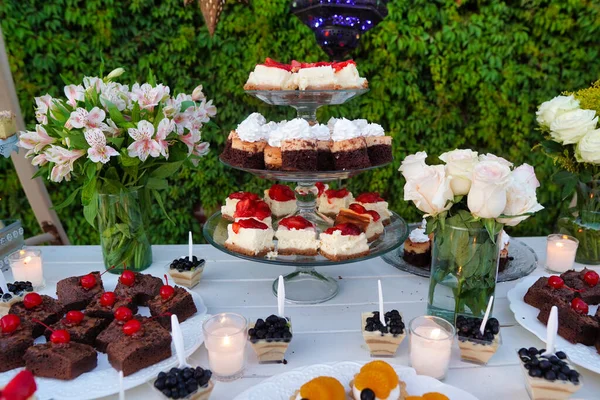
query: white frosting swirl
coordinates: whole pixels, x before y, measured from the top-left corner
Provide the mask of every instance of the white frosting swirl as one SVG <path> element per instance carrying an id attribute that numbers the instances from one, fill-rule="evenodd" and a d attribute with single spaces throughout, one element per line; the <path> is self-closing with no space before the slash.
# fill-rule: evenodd
<path id="1" fill-rule="evenodd" d="M 331 138 L 331 134 L 330 130 L 327 125 L 320 124 L 316 124 L 310 127 L 311 133 L 311 134 L 315 139 L 325 141 L 329 141 Z"/>
<path id="2" fill-rule="evenodd" d="M 265 140 L 264 132 L 262 127 L 266 123 L 266 119 L 259 113 L 253 113 L 239 124 L 236 131 L 241 140 L 248 142 L 255 142 Z"/>
<path id="3" fill-rule="evenodd" d="M 361 132 L 362 136 L 369 137 L 384 136 L 385 134 L 384 130 L 382 126 L 376 123 L 371 123 L 367 125 L 361 130 Z"/>
<path id="4" fill-rule="evenodd" d="M 367 127 L 369 123 L 368 122 L 366 119 L 356 119 L 352 121 L 356 126 L 358 129 L 362 131 L 363 130 Z"/>
<path id="5" fill-rule="evenodd" d="M 409 236 L 409 240 L 414 243 L 424 243 L 429 242 L 430 239 L 429 239 L 428 235 L 425 234 L 425 229 L 423 228 L 416 228 L 411 232 Z"/>
<path id="6" fill-rule="evenodd" d="M 360 131 L 353 122 L 345 118 L 341 118 L 335 123 L 331 138 L 335 141 L 339 141 L 351 139 L 355 138 L 360 137 Z"/>
<path id="7" fill-rule="evenodd" d="M 296 118 L 288 122 L 282 129 L 285 129 L 285 139 L 313 139 L 313 136 L 311 134 L 310 124 L 304 119 L 300 118 Z"/>
<path id="8" fill-rule="evenodd" d="M 268 138 L 268 142 L 269 146 L 276 147 L 281 147 L 281 140 L 285 139 L 286 135 L 285 126 L 287 125 L 288 121 L 285 120 L 278 123 L 275 129 L 271 130 Z"/>
<path id="9" fill-rule="evenodd" d="M 334 128 L 335 124 L 338 120 L 338 118 L 332 117 L 328 120 L 327 125 L 328 129 L 329 127 L 330 132 L 332 132 Z"/>

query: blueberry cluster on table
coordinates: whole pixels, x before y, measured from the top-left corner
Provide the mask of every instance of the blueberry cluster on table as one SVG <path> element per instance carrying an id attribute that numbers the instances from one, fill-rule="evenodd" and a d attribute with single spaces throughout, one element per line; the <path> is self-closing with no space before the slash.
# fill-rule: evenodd
<path id="1" fill-rule="evenodd" d="M 495 318 L 489 318 L 484 329 L 483 335 L 480 330 L 482 319 L 480 318 L 466 317 L 461 315 L 457 317 L 456 326 L 458 336 L 460 341 L 474 340 L 487 342 L 491 343 L 499 332 L 500 326 L 499 321 Z"/>
<path id="2" fill-rule="evenodd" d="M 198 259 L 195 255 L 190 262 L 189 256 L 180 258 L 176 259 L 170 264 L 170 269 L 175 269 L 180 272 L 191 271 L 202 266 L 206 261 L 203 259 Z"/>
<path id="3" fill-rule="evenodd" d="M 372 332 L 378 331 L 384 334 L 390 333 L 396 336 L 404 333 L 405 325 L 400 314 L 398 310 L 392 310 L 384 314 L 385 326 L 381 323 L 380 319 L 380 315 L 379 311 L 373 312 L 373 316 L 366 319 L 365 331 Z"/>
<path id="4" fill-rule="evenodd" d="M 288 319 L 274 315 L 270 315 L 266 320 L 258 319 L 253 327 L 248 330 L 249 339 L 253 344 L 261 340 L 265 340 L 268 342 L 277 341 L 290 342 L 292 338 L 292 334 L 290 330 L 290 324 Z"/>
<path id="5" fill-rule="evenodd" d="M 1 297 L 3 301 L 9 301 L 14 296 L 22 296 L 24 293 L 33 291 L 33 287 L 31 282 L 27 281 L 15 281 L 17 282 L 7 284 L 8 292 L 10 293 L 4 293 L 2 289 L 0 289 L 0 294 L 3 296 Z"/>
<path id="6" fill-rule="evenodd" d="M 186 368 L 172 368 L 168 373 L 164 372 L 160 372 L 154 383 L 154 387 L 163 393 L 167 398 L 178 399 L 184 398 L 196 392 L 200 388 L 206 388 L 212 375 L 210 370 L 199 367 L 193 368 L 188 367 Z"/>
<path id="7" fill-rule="evenodd" d="M 520 358 L 524 366 L 528 371 L 529 376 L 536 378 L 542 378 L 551 381 L 561 380 L 562 381 L 569 381 L 575 384 L 579 384 L 579 373 L 575 370 L 570 368 L 566 361 L 567 355 L 560 350 L 553 355 L 548 356 L 542 354 L 547 350 L 532 348 L 521 348 L 518 352 Z"/>

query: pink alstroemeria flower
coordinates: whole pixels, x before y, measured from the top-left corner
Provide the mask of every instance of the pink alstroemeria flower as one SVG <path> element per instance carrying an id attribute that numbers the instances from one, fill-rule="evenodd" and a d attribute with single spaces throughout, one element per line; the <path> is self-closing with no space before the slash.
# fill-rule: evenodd
<path id="1" fill-rule="evenodd" d="M 161 120 L 158 126 L 156 136 L 156 141 L 160 148 L 160 154 L 164 156 L 168 160 L 168 143 L 166 139 L 169 134 L 175 130 L 175 123 L 167 118 Z"/>
<path id="2" fill-rule="evenodd" d="M 52 97 L 48 94 L 40 97 L 35 97 L 36 107 L 35 111 L 35 115 L 37 120 L 40 124 L 47 124 L 48 122 L 47 114 L 52 106 Z"/>
<path id="3" fill-rule="evenodd" d="M 50 180 L 57 182 L 61 182 L 63 179 L 70 180 L 70 174 L 73 170 L 74 162 L 85 154 L 85 150 L 69 150 L 59 146 L 53 145 L 45 152 L 47 162 L 48 161 L 56 164 L 53 168 L 50 175 Z"/>
<path id="4" fill-rule="evenodd" d="M 84 88 L 80 85 L 68 85 L 64 87 L 64 91 L 65 95 L 68 99 L 67 104 L 71 105 L 71 107 L 75 108 L 78 101 L 84 101 Z"/>
<path id="5" fill-rule="evenodd" d="M 145 161 L 149 155 L 153 157 L 158 157 L 161 153 L 161 147 L 157 141 L 152 138 L 154 132 L 154 128 L 152 124 L 145 120 L 143 120 L 138 122 L 137 128 L 129 128 L 128 131 L 129 135 L 136 141 L 127 148 L 129 157 L 138 157 L 141 161 Z"/>
<path id="6" fill-rule="evenodd" d="M 66 123 L 73 128 L 79 129 L 84 127 L 90 129 L 96 128 L 100 128 L 105 118 L 106 114 L 103 110 L 95 106 L 89 113 L 86 109 L 82 108 L 78 108 L 70 114 L 70 118 Z"/>
<path id="7" fill-rule="evenodd" d="M 48 162 L 46 154 L 43 153 L 36 156 L 32 159 L 32 165 L 37 166 L 42 166 L 46 164 Z"/>
<path id="8" fill-rule="evenodd" d="M 153 88 L 150 84 L 146 83 L 140 86 L 137 82 L 131 88 L 130 96 L 132 101 L 137 101 L 141 109 L 153 110 L 159 103 L 164 97 L 169 95 L 170 91 L 169 87 L 160 84 Z"/>
<path id="9" fill-rule="evenodd" d="M 196 144 L 201 138 L 199 133 L 197 132 L 190 132 L 186 135 L 180 135 L 179 138 L 188 148 L 188 155 L 192 154 L 195 148 Z"/>
<path id="10" fill-rule="evenodd" d="M 51 170 L 49 179 L 54 182 L 60 183 L 63 179 L 70 182 L 72 169 L 70 168 L 68 164 L 57 164 Z"/>
<path id="11" fill-rule="evenodd" d="M 85 131 L 84 135 L 87 142 L 91 147 L 87 151 L 89 159 L 94 162 L 100 162 L 104 164 L 110 161 L 110 156 L 118 156 L 119 154 L 115 149 L 111 147 L 106 145 L 106 138 L 103 132 L 99 128 L 90 129 Z"/>
<path id="12" fill-rule="evenodd" d="M 195 146 L 193 153 L 193 155 L 200 157 L 204 156 L 204 155 L 208 154 L 209 150 L 209 143 L 207 142 L 201 142 Z M 190 159 L 194 166 L 198 167 L 199 159 L 197 158 L 193 157 Z"/>
<path id="13" fill-rule="evenodd" d="M 38 153 L 45 147 L 55 142 L 56 140 L 48 135 L 44 127 L 38 124 L 35 131 L 30 131 L 22 132 L 19 137 L 19 141 L 18 146 L 22 148 L 27 149 L 26 157 L 28 157 Z"/>

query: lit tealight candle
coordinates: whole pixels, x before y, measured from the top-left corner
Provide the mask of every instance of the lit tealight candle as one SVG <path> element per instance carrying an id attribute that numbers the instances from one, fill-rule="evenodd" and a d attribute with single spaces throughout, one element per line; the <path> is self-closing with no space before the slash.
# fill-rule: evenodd
<path id="1" fill-rule="evenodd" d="M 13 276 L 13 281 L 27 281 L 31 282 L 33 287 L 37 289 L 43 287 L 44 283 L 42 259 L 40 250 L 28 250 L 24 249 L 13 253 L 9 256 L 9 262 Z"/>
<path id="2" fill-rule="evenodd" d="M 243 316 L 232 313 L 222 313 L 214 316 L 206 320 L 203 325 L 205 344 L 208 351 L 209 365 L 215 379 L 222 381 L 229 381 L 241 378 L 245 363 L 245 352 L 247 337 L 247 321 Z"/>
<path id="3" fill-rule="evenodd" d="M 556 272 L 564 272 L 573 268 L 573 266 L 579 242 L 576 238 L 568 235 L 558 234 L 550 234 L 547 238 L 546 267 L 550 270 Z"/>
<path id="4" fill-rule="evenodd" d="M 429 376 L 438 379 L 444 379 L 449 365 L 454 337 L 455 331 L 453 326 L 445 320 L 438 317 L 430 316 L 421 316 L 413 319 L 410 323 L 410 356 L 411 364 L 418 374 Z"/>

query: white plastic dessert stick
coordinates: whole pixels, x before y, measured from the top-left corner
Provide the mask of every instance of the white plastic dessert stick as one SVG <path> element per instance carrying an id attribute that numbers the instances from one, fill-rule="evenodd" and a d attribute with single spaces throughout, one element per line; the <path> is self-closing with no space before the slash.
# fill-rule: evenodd
<path id="1" fill-rule="evenodd" d="M 0 287 L 5 294 L 9 292 L 8 290 L 7 283 L 6 279 L 2 271 L 0 271 Z"/>
<path id="2" fill-rule="evenodd" d="M 193 261 L 193 244 L 192 233 L 193 232 L 189 231 L 189 261 Z"/>
<path id="3" fill-rule="evenodd" d="M 124 377 L 123 374 L 123 370 L 119 371 L 119 400 L 125 400 L 125 393 L 123 381 Z"/>
<path id="4" fill-rule="evenodd" d="M 384 311 L 383 302 L 383 296 L 381 282 L 382 281 L 378 280 L 378 287 L 379 307 L 379 315 L 380 321 L 383 326 L 386 326 L 385 321 Z"/>
<path id="5" fill-rule="evenodd" d="M 184 347 L 184 342 L 183 337 L 177 315 L 173 314 L 171 316 L 171 321 L 172 337 L 177 356 L 179 363 L 179 368 L 183 368 L 187 367 L 185 352 Z"/>
<path id="6" fill-rule="evenodd" d="M 553 355 L 555 350 L 555 342 L 557 334 L 558 326 L 558 310 L 556 306 L 553 306 L 551 309 L 548 321 L 547 328 L 547 334 L 546 341 L 547 347 L 544 355 Z"/>
<path id="7" fill-rule="evenodd" d="M 480 327 L 480 332 L 483 336 L 485 329 L 485 327 L 487 323 L 493 302 L 494 298 L 494 296 L 491 296 L 489 301 L 487 307 L 485 314 Z"/>
<path id="8" fill-rule="evenodd" d="M 285 291 L 285 289 L 284 280 L 282 275 L 280 275 L 278 279 L 277 299 L 278 303 L 278 313 L 280 317 L 284 318 Z"/>

